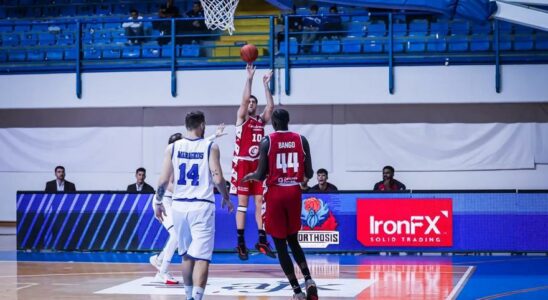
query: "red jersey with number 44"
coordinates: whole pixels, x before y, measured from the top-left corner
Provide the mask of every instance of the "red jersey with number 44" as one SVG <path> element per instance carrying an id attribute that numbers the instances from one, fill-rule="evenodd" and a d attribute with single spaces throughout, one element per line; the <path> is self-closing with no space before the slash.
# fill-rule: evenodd
<path id="1" fill-rule="evenodd" d="M 271 186 L 275 185 L 282 186 L 288 186 L 297 185 L 304 180 L 304 165 L 305 155 L 301 135 L 292 132 L 284 131 L 278 131 L 269 135 L 270 141 L 270 146 L 268 154 L 269 166 L 269 172 L 266 181 L 266 186 Z"/>
<path id="2" fill-rule="evenodd" d="M 236 127 L 236 144 L 235 148 L 234 155 L 236 159 L 250 160 L 254 160 L 258 159 L 259 155 L 259 146 L 260 142 L 264 136 L 264 123 L 259 116 L 251 117 L 250 115 L 245 122 L 241 125 Z"/>

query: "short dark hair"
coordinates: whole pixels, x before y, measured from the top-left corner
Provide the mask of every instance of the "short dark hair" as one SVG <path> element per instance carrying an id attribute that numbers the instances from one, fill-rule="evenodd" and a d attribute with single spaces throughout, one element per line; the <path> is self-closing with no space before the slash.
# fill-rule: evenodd
<path id="1" fill-rule="evenodd" d="M 169 137 L 168 144 L 171 144 L 177 141 L 178 140 L 182 139 L 182 134 L 180 133 L 176 133 L 174 134 Z"/>
<path id="2" fill-rule="evenodd" d="M 316 173 L 317 173 L 317 175 L 321 174 L 325 174 L 327 178 L 328 174 L 328 171 L 326 169 L 322 168 L 321 168 L 319 169 L 318 169 Z"/>
<path id="3" fill-rule="evenodd" d="M 138 174 L 136 173 L 142 172 L 146 174 L 146 169 L 142 167 L 139 167 L 136 171 L 135 173 Z"/>
<path id="4" fill-rule="evenodd" d="M 65 171 L 65 168 L 64 167 L 59 165 L 60 166 L 56 166 L 55 168 L 55 172 L 59 169 L 63 169 L 61 170 Z"/>
<path id="5" fill-rule="evenodd" d="M 318 5 L 314 4 L 310 6 L 310 10 L 314 11 L 318 11 L 319 9 Z"/>
<path id="6" fill-rule="evenodd" d="M 192 130 L 198 128 L 201 124 L 205 122 L 205 117 L 202 111 L 195 111 L 187 114 L 185 118 L 185 125 L 188 130 Z"/>
<path id="7" fill-rule="evenodd" d="M 393 174 L 394 172 L 395 174 L 395 169 L 391 166 L 388 165 L 388 166 L 383 167 L 383 171 L 386 169 L 391 170 Z"/>
<path id="8" fill-rule="evenodd" d="M 290 117 L 288 111 L 284 109 L 278 108 L 277 110 L 276 108 L 272 114 L 272 118 L 271 118 L 273 126 L 274 126 L 275 130 L 287 130 L 288 128 L 288 124 L 290 120 Z"/>
<path id="9" fill-rule="evenodd" d="M 258 104 L 258 100 L 256 96 L 252 95 L 250 95 L 250 98 L 254 99 L 256 103 L 257 102 Z"/>
<path id="10" fill-rule="evenodd" d="M 338 12 L 338 10 L 337 6 L 334 5 L 330 7 L 329 10 L 330 12 L 333 11 L 336 13 Z"/>
<path id="11" fill-rule="evenodd" d="M 130 10 L 130 14 L 135 13 L 139 14 L 137 13 L 139 13 L 137 9 L 133 8 L 131 9 Z"/>

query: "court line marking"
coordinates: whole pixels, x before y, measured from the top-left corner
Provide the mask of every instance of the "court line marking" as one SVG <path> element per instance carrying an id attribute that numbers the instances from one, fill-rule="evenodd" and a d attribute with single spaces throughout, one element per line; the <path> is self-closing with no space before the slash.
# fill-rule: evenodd
<path id="1" fill-rule="evenodd" d="M 505 297 L 508 296 L 519 294 L 521 294 L 538 291 L 548 289 L 548 286 L 540 286 L 538 287 L 531 288 L 525 289 L 515 290 L 497 294 L 492 295 L 480 298 L 477 299 L 479 300 L 487 300 Z"/>
<path id="2" fill-rule="evenodd" d="M 514 261 L 533 260 L 544 260 L 548 258 L 544 257 L 531 257 L 527 258 L 523 257 L 525 258 L 514 258 L 491 260 L 482 260 L 466 262 L 461 262 L 461 263 L 466 264 L 477 264 L 481 263 L 500 262 Z M 455 265 L 459 265 L 460 267 L 460 263 L 456 263 L 453 264 Z"/>
<path id="3" fill-rule="evenodd" d="M 471 266 L 469 266 L 467 271 L 464 274 L 459 280 L 446 299 L 456 299 L 456 297 L 460 292 L 471 276 L 471 274 L 475 269 L 475 267 Z"/>
<path id="4" fill-rule="evenodd" d="M 28 288 L 30 287 L 39 285 L 39 283 L 16 283 L 19 284 L 25 285 L 21 287 L 17 287 L 16 290 L 18 291 L 22 289 Z"/>

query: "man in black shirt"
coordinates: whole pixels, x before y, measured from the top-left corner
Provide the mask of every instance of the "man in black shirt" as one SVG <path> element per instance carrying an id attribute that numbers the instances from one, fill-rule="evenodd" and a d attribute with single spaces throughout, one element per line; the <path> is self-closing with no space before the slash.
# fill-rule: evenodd
<path id="1" fill-rule="evenodd" d="M 391 166 L 385 166 L 383 169 L 383 181 L 377 182 L 374 187 L 374 191 L 401 191 L 406 190 L 406 186 L 404 184 L 393 178 L 394 176 L 395 171 L 393 167 Z"/>
<path id="2" fill-rule="evenodd" d="M 155 191 L 150 185 L 145 182 L 146 176 L 146 169 L 141 167 L 137 169 L 135 174 L 136 178 L 136 182 L 137 183 L 128 185 L 127 190 L 127 192 L 152 194 L 156 192 Z"/>
<path id="3" fill-rule="evenodd" d="M 55 169 L 55 173 L 56 179 L 48 182 L 46 183 L 45 192 L 49 193 L 62 192 L 76 192 L 75 184 L 71 182 L 65 180 L 65 168 L 62 166 L 57 166 Z"/>
<path id="4" fill-rule="evenodd" d="M 318 184 L 310 188 L 307 192 L 310 193 L 314 193 L 333 192 L 337 192 L 338 190 L 336 186 L 328 182 L 327 183 L 328 175 L 328 170 L 322 168 L 317 170 L 317 178 Z"/>

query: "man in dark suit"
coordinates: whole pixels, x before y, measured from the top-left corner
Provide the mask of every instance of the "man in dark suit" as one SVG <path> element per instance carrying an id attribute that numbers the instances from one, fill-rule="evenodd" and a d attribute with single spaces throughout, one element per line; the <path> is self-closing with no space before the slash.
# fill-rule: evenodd
<path id="1" fill-rule="evenodd" d="M 62 192 L 76 192 L 75 184 L 71 182 L 65 180 L 65 168 L 62 166 L 57 166 L 55 169 L 55 173 L 56 179 L 48 182 L 46 183 L 45 192 L 49 193 Z"/>
<path id="2" fill-rule="evenodd" d="M 135 175 L 137 180 L 135 184 L 129 184 L 127 188 L 127 192 L 138 193 L 147 193 L 154 194 L 155 190 L 150 185 L 145 182 L 146 174 L 146 169 L 142 167 L 141 167 L 136 170 L 136 171 Z"/>

